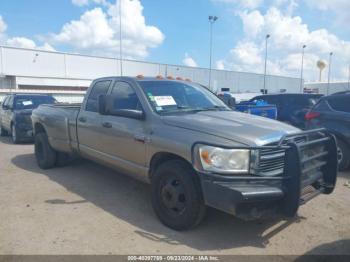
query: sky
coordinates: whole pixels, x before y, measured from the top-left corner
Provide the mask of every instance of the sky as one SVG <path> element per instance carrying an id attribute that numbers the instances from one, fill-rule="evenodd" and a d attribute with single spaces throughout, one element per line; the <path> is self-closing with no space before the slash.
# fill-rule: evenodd
<path id="1" fill-rule="evenodd" d="M 259 73 L 264 73 L 265 49 L 266 34 L 271 35 L 267 42 L 267 74 L 300 77 L 301 70 L 302 46 L 306 44 L 304 60 L 304 77 L 306 81 L 318 81 L 319 75 L 316 61 L 323 60 L 326 66 L 322 74 L 322 80 L 327 82 L 329 55 L 332 51 L 331 81 L 347 81 L 350 73 L 350 0 L 172 0 L 52 0 L 48 1 L 36 0 L 0 0 L 0 45 L 4 45 L 112 57 L 119 57 L 119 35 L 120 29 L 119 5 L 121 4 L 123 58 L 164 63 L 185 65 L 193 67 L 209 67 L 210 33 L 209 15 L 214 15 L 219 18 L 213 25 L 213 51 L 212 68 Z"/>

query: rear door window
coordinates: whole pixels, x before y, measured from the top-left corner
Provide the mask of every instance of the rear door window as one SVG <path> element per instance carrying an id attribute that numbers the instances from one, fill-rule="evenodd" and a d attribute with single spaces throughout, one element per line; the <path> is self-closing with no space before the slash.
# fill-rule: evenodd
<path id="1" fill-rule="evenodd" d="M 112 94 L 114 97 L 114 103 L 113 108 L 116 110 L 141 110 L 141 106 L 138 98 L 134 90 L 130 85 L 129 83 L 125 82 L 116 82 L 112 90 Z"/>
<path id="2" fill-rule="evenodd" d="M 109 87 L 112 81 L 110 80 L 103 80 L 105 81 L 100 81 L 94 84 L 91 91 L 87 101 L 85 110 L 87 111 L 94 112 L 98 112 L 97 101 L 98 103 L 98 97 L 101 95 L 105 95 L 108 93 Z"/>
<path id="3" fill-rule="evenodd" d="M 330 97 L 328 100 L 329 105 L 330 105 L 333 110 L 343 112 L 350 113 L 350 96 L 336 96 L 334 97 Z"/>

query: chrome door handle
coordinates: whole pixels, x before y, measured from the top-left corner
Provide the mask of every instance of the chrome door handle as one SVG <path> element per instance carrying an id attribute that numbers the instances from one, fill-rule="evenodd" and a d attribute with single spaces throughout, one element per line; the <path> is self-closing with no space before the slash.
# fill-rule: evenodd
<path id="1" fill-rule="evenodd" d="M 106 128 L 112 128 L 112 124 L 109 122 L 105 122 L 101 124 L 103 125 L 102 126 Z"/>
<path id="2" fill-rule="evenodd" d="M 145 143 L 146 137 L 143 135 L 134 135 L 134 140 L 140 142 Z"/>

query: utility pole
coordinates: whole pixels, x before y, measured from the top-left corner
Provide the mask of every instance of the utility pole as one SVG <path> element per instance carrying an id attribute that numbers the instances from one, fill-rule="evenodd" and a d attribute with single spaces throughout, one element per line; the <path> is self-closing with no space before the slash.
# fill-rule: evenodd
<path id="1" fill-rule="evenodd" d="M 264 81 L 263 90 L 265 95 L 267 93 L 266 90 L 267 92 L 266 87 L 266 81 L 267 65 L 267 51 L 268 53 L 267 49 L 268 51 L 267 46 L 268 38 L 270 38 L 270 34 L 267 34 L 265 40 L 265 58 L 264 73 Z"/>
<path id="2" fill-rule="evenodd" d="M 332 60 L 333 52 L 330 52 L 329 55 L 329 66 L 328 70 L 329 68 L 328 74 L 328 78 L 327 91 L 327 95 L 329 95 L 330 87 L 331 70 L 331 64 Z"/>
<path id="3" fill-rule="evenodd" d="M 212 32 L 213 25 L 218 18 L 217 16 L 209 16 L 210 30 L 210 48 L 209 61 L 210 59 L 209 64 L 209 88 L 211 91 L 211 81 L 212 65 L 212 37 L 213 39 Z"/>
<path id="4" fill-rule="evenodd" d="M 122 1 L 124 0 L 119 0 L 119 27 L 120 33 L 119 31 L 119 36 L 120 44 L 119 42 L 120 48 L 120 57 L 119 55 L 120 63 L 120 68 L 121 76 L 123 76 L 123 63 L 122 59 L 123 61 L 122 50 Z"/>
<path id="5" fill-rule="evenodd" d="M 300 88 L 300 93 L 303 93 L 303 75 L 304 59 L 304 53 L 306 46 L 307 45 L 303 45 L 302 48 L 302 56 L 301 67 Z"/>

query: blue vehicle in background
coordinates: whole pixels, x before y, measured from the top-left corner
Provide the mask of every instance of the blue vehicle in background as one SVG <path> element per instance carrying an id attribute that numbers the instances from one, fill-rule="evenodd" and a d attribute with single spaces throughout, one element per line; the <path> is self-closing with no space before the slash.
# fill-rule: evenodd
<path id="1" fill-rule="evenodd" d="M 218 95 L 228 106 L 237 111 L 248 113 L 254 115 L 265 117 L 272 119 L 277 119 L 277 109 L 276 105 L 272 105 L 267 103 L 267 102 L 262 100 L 248 101 L 241 101 L 240 103 L 236 103 L 236 100 L 234 94 L 228 92 L 218 94 Z"/>
<path id="2" fill-rule="evenodd" d="M 272 105 L 262 100 L 258 100 L 252 102 L 248 101 L 244 101 L 236 105 L 236 111 L 238 111 L 248 113 L 254 115 L 265 117 L 272 119 L 277 119 L 277 109 L 276 105 Z"/>

